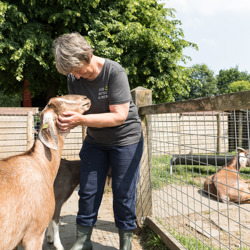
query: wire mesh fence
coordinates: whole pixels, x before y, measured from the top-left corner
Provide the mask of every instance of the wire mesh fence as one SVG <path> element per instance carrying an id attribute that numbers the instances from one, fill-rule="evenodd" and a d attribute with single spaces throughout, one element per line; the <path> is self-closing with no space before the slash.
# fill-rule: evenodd
<path id="1" fill-rule="evenodd" d="M 249 154 L 242 149 L 249 149 L 250 141 L 249 131 L 250 121 L 250 114 L 248 109 L 221 111 L 217 107 L 216 111 L 204 111 L 177 113 L 171 113 L 147 114 L 148 130 L 148 142 L 150 146 L 152 173 L 153 199 L 153 217 L 188 249 L 250 249 L 250 240 L 248 236 L 250 232 L 250 193 L 246 180 L 250 179 Z M 204 182 L 209 182 L 208 193 L 204 191 Z M 237 149 L 242 151 L 239 156 Z M 238 159 L 244 159 L 242 164 Z"/>

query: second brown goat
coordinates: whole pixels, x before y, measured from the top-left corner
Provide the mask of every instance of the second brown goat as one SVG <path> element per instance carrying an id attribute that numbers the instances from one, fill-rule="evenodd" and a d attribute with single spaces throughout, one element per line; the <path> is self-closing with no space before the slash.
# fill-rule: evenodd
<path id="1" fill-rule="evenodd" d="M 47 232 L 47 241 L 52 244 L 53 242 L 54 247 L 58 250 L 64 250 L 63 246 L 60 239 L 59 229 L 60 215 L 63 204 L 68 200 L 80 182 L 80 170 L 81 160 L 71 160 L 61 159 L 59 170 L 56 177 L 54 184 L 55 203 L 55 210 L 52 219 L 49 224 Z M 106 184 L 108 186 L 110 186 L 111 176 L 111 168 L 108 173 L 108 178 Z M 77 204 L 76 207 L 77 209 Z"/>
<path id="2" fill-rule="evenodd" d="M 241 168 L 249 166 L 249 151 L 241 148 L 237 148 L 238 153 L 228 165 L 224 166 L 214 174 L 208 177 L 204 184 L 204 191 L 210 195 L 214 198 L 224 203 L 230 202 L 241 203 L 250 203 L 250 195 L 248 185 L 249 180 L 244 180 L 240 177 L 239 173 Z"/>

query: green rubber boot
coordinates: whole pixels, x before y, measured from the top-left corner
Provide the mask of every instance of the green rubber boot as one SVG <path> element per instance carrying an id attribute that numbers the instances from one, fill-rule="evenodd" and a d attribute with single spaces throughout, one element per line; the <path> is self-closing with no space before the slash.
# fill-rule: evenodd
<path id="1" fill-rule="evenodd" d="M 71 249 L 72 250 L 92 250 L 92 245 L 91 240 L 90 240 L 93 229 L 93 227 L 85 227 L 78 224 L 77 225 L 77 237 L 76 241 Z"/>
<path id="2" fill-rule="evenodd" d="M 120 245 L 120 250 L 132 250 L 132 246 L 133 232 L 132 230 L 126 231 L 119 229 Z"/>

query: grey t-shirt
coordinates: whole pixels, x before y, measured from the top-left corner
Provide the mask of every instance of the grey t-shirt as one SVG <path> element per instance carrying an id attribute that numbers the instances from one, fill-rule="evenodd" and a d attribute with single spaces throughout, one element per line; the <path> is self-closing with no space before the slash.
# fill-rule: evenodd
<path id="1" fill-rule="evenodd" d="M 77 79 L 71 74 L 68 75 L 68 88 L 70 94 L 75 94 L 86 95 L 91 101 L 91 107 L 85 114 L 105 113 L 110 112 L 109 105 L 121 104 L 130 102 L 130 104 L 128 116 L 126 120 L 122 125 L 114 127 L 97 128 L 93 127 L 88 127 L 87 130 L 86 140 L 91 143 L 106 145 L 121 146 L 130 145 L 136 143 L 140 140 L 142 131 L 141 126 L 141 121 L 135 105 L 132 100 L 127 74 L 119 63 L 106 59 L 104 65 L 100 73 L 95 79 L 91 81 L 83 78 Z"/>

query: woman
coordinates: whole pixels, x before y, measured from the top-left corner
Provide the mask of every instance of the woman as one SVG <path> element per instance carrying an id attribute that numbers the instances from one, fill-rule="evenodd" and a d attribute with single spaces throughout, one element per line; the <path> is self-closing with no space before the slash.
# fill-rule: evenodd
<path id="1" fill-rule="evenodd" d="M 136 227 L 136 203 L 137 187 L 139 175 L 139 167 L 143 149 L 143 142 L 141 124 L 136 107 L 132 100 L 128 79 L 124 69 L 117 63 L 108 59 L 102 58 L 94 55 L 91 47 L 83 37 L 77 33 L 70 33 L 61 36 L 55 40 L 53 46 L 56 65 L 58 71 L 63 74 L 68 76 L 68 88 L 70 94 L 79 94 L 86 95 L 91 101 L 91 109 L 83 115 L 73 112 L 67 112 L 60 116 L 57 123 L 59 129 L 63 132 L 67 132 L 80 124 L 87 127 L 87 134 L 80 152 L 81 166 L 79 197 L 79 208 L 76 220 L 77 224 L 77 239 L 71 250 L 82 249 L 92 249 L 92 244 L 90 239 L 94 224 L 96 223 L 97 217 L 103 194 L 106 179 L 109 167 L 111 167 L 112 173 L 113 208 L 116 227 L 119 229 L 120 243 L 120 249 L 132 249 L 132 241 L 133 231 Z"/>

